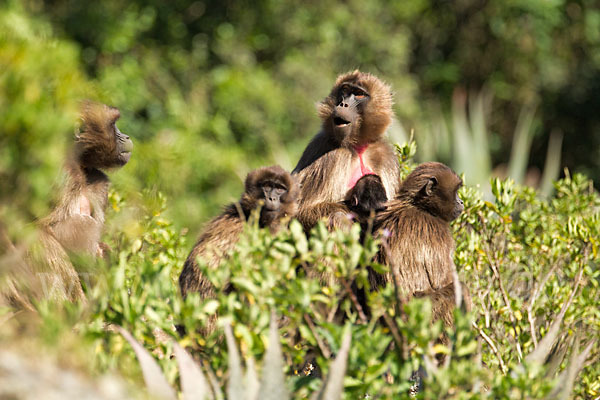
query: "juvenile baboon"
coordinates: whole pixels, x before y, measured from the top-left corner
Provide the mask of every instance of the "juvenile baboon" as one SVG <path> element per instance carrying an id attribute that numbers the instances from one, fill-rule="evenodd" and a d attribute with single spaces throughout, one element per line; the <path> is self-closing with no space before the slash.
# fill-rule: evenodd
<path id="1" fill-rule="evenodd" d="M 110 182 L 107 176 L 102 170 L 121 167 L 129 161 L 133 147 L 132 141 L 115 126 L 120 114 L 116 108 L 85 101 L 82 106 L 80 131 L 75 138 L 74 148 L 68 156 L 65 167 L 66 179 L 59 201 L 49 215 L 39 221 L 39 239 L 26 256 L 27 271 L 14 271 L 14 282 L 8 286 L 20 287 L 31 295 L 39 298 L 46 294 L 58 299 L 79 300 L 85 299 L 79 277 L 69 258 L 71 252 L 84 253 L 94 256 L 103 256 L 107 246 L 100 241 L 108 198 L 107 197 Z M 8 293 L 8 297 L 14 297 L 15 293 Z"/>
<path id="2" fill-rule="evenodd" d="M 356 70 L 339 76 L 329 96 L 320 103 L 318 110 L 322 123 L 322 129 L 309 143 L 293 172 L 301 186 L 300 205 L 297 217 L 307 231 L 320 219 L 328 216 L 330 229 L 347 224 L 346 216 L 339 211 L 338 204 L 362 176 L 369 174 L 376 174 L 381 178 L 388 198 L 394 198 L 399 180 L 399 165 L 393 148 L 384 139 L 385 132 L 392 120 L 392 95 L 389 87 L 373 75 Z"/>
<path id="3" fill-rule="evenodd" d="M 368 174 L 359 179 L 354 186 L 346 194 L 343 201 L 330 205 L 330 209 L 333 214 L 346 215 L 348 228 L 354 222 L 359 222 L 362 228 L 365 228 L 370 218 L 374 217 L 376 213 L 386 209 L 387 196 L 386 192 L 380 177 L 373 174 Z"/>
<path id="4" fill-rule="evenodd" d="M 377 213 L 385 210 L 388 199 L 385 188 L 380 177 L 373 174 L 368 174 L 359 179 L 353 188 L 349 190 L 342 204 L 349 210 L 364 229 L 368 223 L 369 218 L 374 218 Z"/>
<path id="5" fill-rule="evenodd" d="M 198 256 L 206 261 L 210 268 L 217 268 L 221 262 L 233 249 L 238 240 L 246 221 L 253 210 L 261 205 L 259 221 L 260 227 L 267 227 L 273 232 L 279 229 L 284 219 L 292 218 L 296 213 L 298 190 L 296 183 L 290 174 L 278 166 L 260 168 L 249 173 L 245 182 L 245 191 L 239 201 L 226 206 L 223 213 L 208 223 L 185 263 L 179 279 L 181 291 L 184 297 L 190 292 L 199 292 L 202 298 L 215 296 L 212 284 L 201 273 L 197 264 Z"/>
<path id="6" fill-rule="evenodd" d="M 376 216 L 373 229 L 380 234 L 385 242 L 377 256 L 377 261 L 394 269 L 393 273 L 383 276 L 372 273 L 372 286 L 377 287 L 393 280 L 393 274 L 397 276 L 400 290 L 407 299 L 427 296 L 432 300 L 434 319 L 441 319 L 451 326 L 452 310 L 455 304 L 455 293 L 453 279 L 455 267 L 453 262 L 454 242 L 449 224 L 463 212 L 464 205 L 457 193 L 463 182 L 449 167 L 437 162 L 429 162 L 420 165 L 403 181 L 395 198 L 387 203 L 387 208 Z M 462 286 L 466 307 L 470 309 L 470 299 L 466 287 Z"/>

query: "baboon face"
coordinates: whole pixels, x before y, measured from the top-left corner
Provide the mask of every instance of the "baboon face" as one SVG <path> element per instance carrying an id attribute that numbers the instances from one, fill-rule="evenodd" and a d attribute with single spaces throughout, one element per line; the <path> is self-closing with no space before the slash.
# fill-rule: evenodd
<path id="1" fill-rule="evenodd" d="M 118 161 L 121 166 L 125 165 L 130 159 L 133 148 L 133 143 L 128 135 L 123 134 L 116 125 L 116 121 L 114 121 L 112 125 L 112 129 L 114 130 L 114 134 L 117 145 Z"/>
<path id="2" fill-rule="evenodd" d="M 82 121 L 82 125 L 80 129 L 80 133 L 76 136 L 76 147 L 83 166 L 102 169 L 117 167 L 121 167 L 129 161 L 133 147 L 133 143 L 129 137 L 121 132 L 116 125 L 116 121 L 120 118 L 120 113 L 117 108 L 91 102 L 87 102 L 83 104 Z"/>
<path id="3" fill-rule="evenodd" d="M 336 105 L 331 118 L 332 129 L 335 135 L 339 137 L 346 137 L 352 133 L 356 129 L 360 129 L 361 120 L 360 118 L 363 113 L 363 108 L 370 98 L 369 94 L 366 89 L 355 83 L 345 82 L 339 88 L 336 95 Z"/>
<path id="4" fill-rule="evenodd" d="M 253 209 L 258 206 L 258 202 L 262 203 L 262 210 L 261 214 L 269 214 L 276 215 L 280 212 L 287 215 L 294 215 L 297 205 L 296 200 L 298 193 L 297 185 L 292 177 L 289 173 L 278 166 L 264 167 L 253 171 L 248 174 L 245 184 L 246 190 L 244 196 L 245 204 L 249 209 Z"/>
<path id="5" fill-rule="evenodd" d="M 264 206 L 263 206 L 266 211 L 277 211 L 281 208 L 282 198 L 288 191 L 288 189 L 281 182 L 273 180 L 266 180 L 264 181 L 260 181 L 258 185 L 262 191 L 261 197 L 264 202 Z"/>
<path id="6" fill-rule="evenodd" d="M 324 125 L 325 131 L 329 133 L 334 140 L 340 143 L 347 143 L 353 145 L 364 145 L 380 139 L 391 121 L 392 115 L 392 95 L 389 87 L 373 75 L 356 71 L 339 76 L 330 94 L 319 106 L 319 113 Z"/>
<path id="7" fill-rule="evenodd" d="M 457 218 L 464 211 L 464 204 L 458 195 L 458 191 L 463 183 L 461 179 L 450 168 L 443 164 L 435 162 L 429 162 L 420 165 L 405 179 L 400 189 L 400 193 L 408 193 L 413 199 L 414 205 L 428 212 L 449 222 Z"/>

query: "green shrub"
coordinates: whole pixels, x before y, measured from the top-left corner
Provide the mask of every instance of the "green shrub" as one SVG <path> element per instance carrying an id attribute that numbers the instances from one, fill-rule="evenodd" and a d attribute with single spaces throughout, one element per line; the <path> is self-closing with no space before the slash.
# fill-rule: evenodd
<path id="1" fill-rule="evenodd" d="M 455 314 L 456 329 L 450 333 L 451 347 L 432 346 L 441 329 L 441 323 L 430 324 L 430 303 L 416 300 L 405 306 L 406 319 L 394 317 L 395 294 L 392 287 L 370 295 L 368 299 L 374 316 L 391 315 L 405 350 L 400 352 L 389 326 L 374 318 L 364 324 L 345 287 L 355 281 L 359 286 L 367 284 L 365 267 L 376 250 L 376 241 L 369 237 L 363 247 L 360 243 L 358 225 L 349 233 L 329 232 L 320 224 L 307 239 L 297 221 L 275 237 L 250 222 L 232 257 L 217 271 L 205 270 L 219 293 L 216 299 L 202 302 L 195 295 L 182 302 L 178 292 L 177 277 L 190 246 L 162 215 L 167 203 L 164 198 L 145 193 L 151 208 L 146 209 L 141 235 L 114 234 L 112 267 L 104 272 L 104 280 L 93 289 L 91 308 L 77 329 L 95 342 L 99 372 L 116 366 L 129 376 L 136 361 L 121 337 L 105 331 L 106 324 L 118 324 L 129 330 L 148 349 L 159 355 L 160 363 L 171 383 L 177 383 L 177 365 L 168 356 L 174 349 L 154 336 L 158 328 L 199 354 L 223 383 L 227 372 L 227 352 L 221 328 L 208 337 L 201 337 L 194 331 L 216 311 L 223 320 L 230 321 L 244 358 L 262 359 L 272 310 L 283 319 L 280 330 L 289 388 L 295 397 L 307 397 L 321 386 L 321 380 L 300 370 L 315 351 L 317 364 L 325 375 L 331 358 L 337 353 L 344 328 L 335 318 L 343 310 L 351 327 L 352 341 L 344 383 L 345 398 L 360 398 L 366 395 L 388 398 L 409 397 L 412 373 L 422 366 L 428 375 L 419 398 L 543 398 L 565 382 L 550 380 L 569 365 L 577 341 L 581 349 L 592 343 L 590 360 L 597 359 L 600 318 L 598 311 L 598 209 L 600 199 L 587 179 L 578 175 L 557 182 L 555 199 L 539 199 L 531 188 L 514 186 L 510 181 L 492 180 L 494 203 L 481 201 L 481 194 L 468 186 L 460 191 L 467 211 L 453 224 L 457 246 L 455 258 L 461 280 L 467 284 L 474 301 L 474 312 L 468 315 Z M 595 362 L 587 362 L 573 390 L 578 397 L 597 396 L 599 367 Z M 555 338 L 551 341 L 552 353 L 541 358 L 532 355 L 547 334 L 569 297 L 573 297 Z M 336 274 L 338 283 L 327 287 L 305 274 L 308 267 Z M 431 361 L 438 351 L 448 354 L 448 364 L 439 368 Z M 186 326 L 188 334 L 180 339 L 173 330 L 174 323 Z M 230 281 L 236 290 L 227 294 L 222 289 Z"/>

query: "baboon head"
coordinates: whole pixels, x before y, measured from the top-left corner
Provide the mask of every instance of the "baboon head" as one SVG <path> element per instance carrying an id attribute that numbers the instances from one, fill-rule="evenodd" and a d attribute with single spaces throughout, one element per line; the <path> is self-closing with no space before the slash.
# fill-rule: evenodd
<path id="1" fill-rule="evenodd" d="M 392 96 L 390 87 L 373 75 L 356 70 L 339 76 L 329 96 L 319 104 L 319 114 L 323 122 L 324 131 L 338 143 L 359 146 L 368 144 L 381 138 L 392 119 Z"/>
<path id="2" fill-rule="evenodd" d="M 458 177 L 454 171 L 444 164 L 436 162 L 428 162 L 420 165 L 403 181 L 399 190 L 398 197 L 408 197 L 415 206 L 431 214 L 449 222 L 457 218 L 464 211 L 464 203 L 459 197 L 457 192 L 462 185 L 462 180 Z"/>
<path id="3" fill-rule="evenodd" d="M 87 101 L 83 104 L 81 117 L 82 121 L 79 134 L 76 135 L 76 151 L 83 166 L 90 168 L 106 169 L 123 166 L 129 161 L 133 147 L 133 143 L 129 137 L 121 132 L 116 125 L 116 121 L 120 118 L 120 113 L 118 109 L 102 104 Z"/>

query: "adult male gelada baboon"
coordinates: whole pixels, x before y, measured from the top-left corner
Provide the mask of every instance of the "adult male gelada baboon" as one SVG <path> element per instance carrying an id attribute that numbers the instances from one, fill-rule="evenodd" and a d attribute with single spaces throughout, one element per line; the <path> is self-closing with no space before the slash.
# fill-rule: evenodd
<path id="1" fill-rule="evenodd" d="M 307 231 L 320 219 L 324 217 L 329 218 L 329 227 L 334 228 L 346 225 L 348 220 L 343 212 L 339 212 L 338 204 L 362 176 L 369 174 L 377 174 L 383 183 L 388 199 L 395 196 L 399 179 L 399 165 L 393 147 L 385 141 L 384 134 L 393 117 L 392 104 L 392 95 L 389 87 L 373 75 L 356 70 L 339 76 L 329 96 L 320 103 L 318 109 L 322 124 L 321 130 L 310 142 L 292 173 L 297 176 L 301 189 L 298 213 L 297 217 Z"/>
<path id="2" fill-rule="evenodd" d="M 210 268 L 217 268 L 233 249 L 238 240 L 246 221 L 253 210 L 260 206 L 259 226 L 268 228 L 273 232 L 280 228 L 284 219 L 288 219 L 294 216 L 297 210 L 297 203 L 298 189 L 295 181 L 289 173 L 278 166 L 260 168 L 249 173 L 245 182 L 245 191 L 239 201 L 226 206 L 223 213 L 208 223 L 196 244 L 187 259 L 179 279 L 181 291 L 184 297 L 190 292 L 199 292 L 202 298 L 215 296 L 212 284 L 201 273 L 197 264 L 197 258 L 202 258 Z"/>
<path id="3" fill-rule="evenodd" d="M 471 309 L 470 297 L 465 286 L 461 284 L 458 292 L 455 290 L 453 276 L 455 269 L 453 260 L 454 242 L 450 228 L 450 222 L 457 218 L 465 208 L 456 191 L 462 186 L 462 180 L 446 165 L 435 162 L 428 162 L 418 166 L 402 183 L 395 198 L 387 203 L 387 208 L 376 216 L 373 228 L 386 242 L 381 248 L 376 258 L 379 263 L 388 265 L 393 271 L 386 275 L 372 274 L 372 288 L 386 284 L 396 278 L 400 290 L 407 300 L 413 297 L 429 297 L 433 304 L 433 319 L 442 319 L 448 325 L 452 325 L 452 310 L 459 299 L 464 299 L 466 308 Z"/>
<path id="4" fill-rule="evenodd" d="M 53 298 L 73 300 L 84 300 L 84 295 L 79 277 L 69 258 L 69 253 L 82 253 L 97 257 L 103 256 L 107 246 L 100 242 L 108 199 L 109 179 L 103 170 L 122 167 L 129 161 L 133 147 L 132 141 L 116 127 L 116 122 L 121 115 L 116 108 L 87 101 L 82 106 L 80 131 L 76 134 L 73 151 L 68 155 L 65 167 L 66 173 L 66 181 L 58 202 L 50 214 L 39 221 L 39 240 L 28 253 L 20 271 L 13 271 L 9 292 L 4 295 L 11 302 L 18 298 L 23 298 L 21 291 L 28 292 L 28 296 L 39 298 L 48 295 Z"/>

